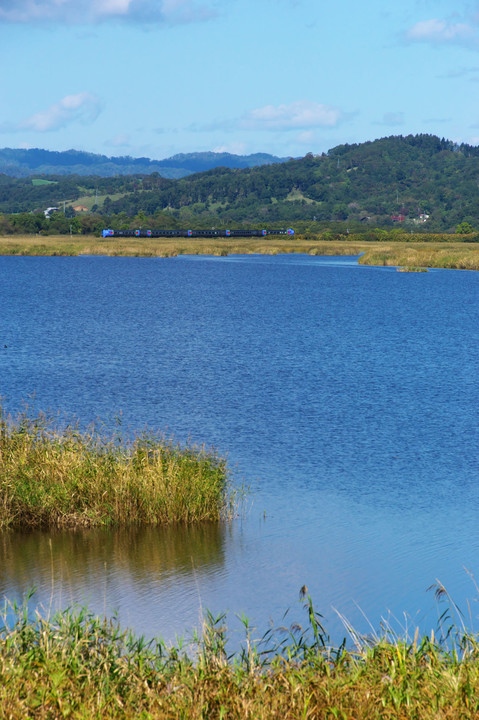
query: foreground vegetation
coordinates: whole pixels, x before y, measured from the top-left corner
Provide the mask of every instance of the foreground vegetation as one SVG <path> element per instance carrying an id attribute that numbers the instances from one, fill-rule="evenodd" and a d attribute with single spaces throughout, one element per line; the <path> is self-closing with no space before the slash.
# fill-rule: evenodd
<path id="1" fill-rule="evenodd" d="M 185 254 L 226 256 L 230 254 L 259 254 L 300 253 L 315 255 L 364 255 L 358 260 L 362 264 L 388 266 L 445 268 L 479 270 L 479 243 L 468 241 L 467 237 L 436 235 L 426 236 L 378 232 L 349 235 L 336 235 L 330 232 L 317 235 L 307 233 L 293 237 L 247 238 L 222 239 L 218 238 L 108 238 L 104 239 L 92 236 L 37 236 L 33 235 L 0 237 L 0 255 L 65 256 L 90 255 L 152 257 L 170 257 Z"/>
<path id="2" fill-rule="evenodd" d="M 308 596 L 302 597 L 308 620 L 304 629 L 298 624 L 282 631 L 269 631 L 258 641 L 253 640 L 247 619 L 243 618 L 245 638 L 235 655 L 228 655 L 227 631 L 223 616 L 214 617 L 207 612 L 202 635 L 169 648 L 163 641 L 150 641 L 121 630 L 117 622 L 95 617 L 85 610 L 61 612 L 50 618 L 30 614 L 28 607 L 6 606 L 0 635 L 0 706 L 4 718 L 140 718 L 225 720 L 230 718 L 264 720 L 283 718 L 290 720 L 311 718 L 369 720 L 376 718 L 427 719 L 478 718 L 479 708 L 479 639 L 458 629 L 449 613 L 443 614 L 439 636 L 400 638 L 387 632 L 368 640 L 354 636 L 354 649 L 330 647 L 319 615 Z"/>
<path id="3" fill-rule="evenodd" d="M 34 418 L 25 412 L 12 419 L 0 413 L 0 528 L 66 527 L 113 526 L 132 524 L 161 524 L 179 522 L 217 521 L 233 511 L 233 495 L 229 487 L 229 478 L 226 461 L 214 452 L 191 446 L 182 446 L 146 431 L 129 442 L 121 436 L 101 435 L 93 427 L 82 433 L 75 423 L 59 429 L 53 420 L 41 414 Z"/>

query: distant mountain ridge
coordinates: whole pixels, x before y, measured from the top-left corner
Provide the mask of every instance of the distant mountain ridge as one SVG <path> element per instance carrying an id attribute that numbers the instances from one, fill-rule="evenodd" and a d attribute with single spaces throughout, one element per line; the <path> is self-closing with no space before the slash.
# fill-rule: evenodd
<path id="1" fill-rule="evenodd" d="M 248 168 L 284 162 L 287 158 L 281 158 L 265 153 L 259 153 L 247 155 L 237 155 L 230 153 L 205 152 L 183 153 L 161 160 L 152 160 L 146 157 L 135 158 L 128 156 L 109 157 L 104 155 L 75 150 L 61 151 L 52 151 L 40 149 L 17 149 L 5 148 L 0 150 L 0 173 L 13 177 L 27 177 L 33 175 L 92 175 L 107 177 L 118 175 L 159 173 L 163 178 L 176 179 L 219 167 L 236 168 Z"/>

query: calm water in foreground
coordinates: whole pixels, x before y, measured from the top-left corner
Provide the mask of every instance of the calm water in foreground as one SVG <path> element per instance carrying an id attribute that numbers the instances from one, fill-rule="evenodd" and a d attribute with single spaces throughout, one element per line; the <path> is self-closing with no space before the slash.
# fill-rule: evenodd
<path id="1" fill-rule="evenodd" d="M 123 431 L 159 428 L 183 441 L 189 437 L 227 453 L 237 481 L 249 485 L 252 491 L 244 516 L 230 525 L 181 529 L 0 534 L 0 595 L 12 599 L 36 585 L 36 602 L 48 608 L 86 602 L 94 612 L 118 612 L 121 622 L 139 632 L 171 639 L 196 627 L 202 607 L 217 611 L 244 612 L 261 631 L 271 619 L 278 624 L 289 607 L 291 619 L 302 619 L 298 590 L 305 583 L 336 640 L 343 633 L 334 607 L 362 631 L 369 629 L 363 612 L 375 628 L 392 612 L 399 623 L 429 629 L 437 623 L 437 607 L 428 587 L 439 578 L 479 631 L 478 593 L 468 572 L 479 576 L 479 352 L 479 272 L 439 271 L 418 274 L 358 266 L 355 258 L 284 256 L 181 257 L 169 259 L 0 257 L 0 390 L 6 410 L 15 412 L 35 394 L 34 408 L 75 415 L 84 425 L 97 418 L 111 428 L 121 417 Z"/>

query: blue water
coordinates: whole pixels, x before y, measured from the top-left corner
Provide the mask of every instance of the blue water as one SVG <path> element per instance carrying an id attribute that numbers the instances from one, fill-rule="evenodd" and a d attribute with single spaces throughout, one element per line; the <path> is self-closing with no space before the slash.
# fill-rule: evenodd
<path id="1" fill-rule="evenodd" d="M 0 593 L 13 598 L 36 584 L 38 601 L 47 606 L 86 602 L 96 611 L 118 611 L 121 621 L 141 632 L 172 637 L 197 625 L 202 608 L 246 613 L 260 630 L 290 607 L 292 616 L 299 613 L 298 590 L 305 583 L 334 637 L 343 632 L 335 608 L 361 630 L 379 627 L 382 617 L 428 630 L 438 617 L 433 594 L 426 589 L 440 579 L 474 624 L 478 613 L 473 575 L 479 567 L 478 411 L 479 272 L 433 270 L 427 273 L 397 273 L 394 268 L 362 267 L 354 257 L 258 256 L 152 258 L 0 258 L 0 391 L 5 409 L 16 412 L 26 400 L 39 409 L 77 416 L 84 425 L 97 418 L 109 428 L 121 422 L 124 433 L 153 426 L 177 437 L 215 446 L 228 456 L 238 484 L 243 482 L 252 489 L 244 516 L 230 526 L 203 530 L 11 534 L 0 536 Z"/>

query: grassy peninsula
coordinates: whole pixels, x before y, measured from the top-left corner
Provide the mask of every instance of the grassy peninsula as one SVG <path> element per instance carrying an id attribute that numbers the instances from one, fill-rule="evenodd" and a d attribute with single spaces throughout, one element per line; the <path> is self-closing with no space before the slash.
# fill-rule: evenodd
<path id="1" fill-rule="evenodd" d="M 438 634 L 401 638 L 387 633 L 370 639 L 355 637 L 351 648 L 331 646 L 309 596 L 303 598 L 306 624 L 269 632 L 257 641 L 247 619 L 243 618 L 245 633 L 240 650 L 228 656 L 228 632 L 223 614 L 216 617 L 207 612 L 201 636 L 169 648 L 160 640 L 149 641 L 121 630 L 117 622 L 95 617 L 86 610 L 68 610 L 46 619 L 30 612 L 27 605 L 6 607 L 0 632 L 0 702 L 2 716 L 11 720 L 68 718 L 188 720 L 276 720 L 280 717 L 286 720 L 371 720 L 378 719 L 445 720 L 477 718 L 479 713 L 479 643 L 477 637 L 462 632 L 446 610 Z"/>
<path id="2" fill-rule="evenodd" d="M 92 428 L 81 433 L 76 423 L 60 429 L 52 419 L 40 414 L 35 418 L 25 411 L 12 418 L 0 415 L 0 528 L 77 527 L 113 526 L 133 524 L 147 524 L 154 525 L 179 522 L 217 521 L 233 511 L 233 500 L 226 461 L 215 452 L 192 446 L 181 446 L 152 433 L 144 432 L 130 441 L 119 435 L 103 435 Z"/>
<path id="3" fill-rule="evenodd" d="M 371 239 L 370 233 L 343 235 L 336 235 L 329 233 L 304 233 L 293 237 L 279 236 L 267 238 L 236 238 L 232 239 L 208 238 L 108 238 L 104 239 L 92 236 L 62 236 L 15 235 L 0 237 L 0 255 L 60 256 L 101 255 L 116 257 L 170 257 L 184 254 L 226 256 L 232 254 L 258 254 L 300 253 L 314 255 L 362 255 L 359 262 L 368 265 L 441 268 L 479 270 L 479 243 L 468 242 L 468 237 L 436 234 L 431 236 L 392 233 L 385 233 L 385 239 Z"/>

